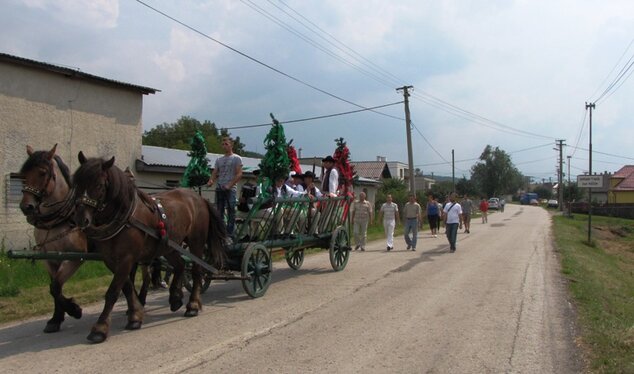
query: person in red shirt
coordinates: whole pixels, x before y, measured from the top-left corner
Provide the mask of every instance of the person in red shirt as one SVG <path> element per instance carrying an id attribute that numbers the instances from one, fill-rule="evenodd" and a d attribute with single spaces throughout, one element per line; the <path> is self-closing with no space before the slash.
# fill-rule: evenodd
<path id="1" fill-rule="evenodd" d="M 479 206 L 479 210 L 481 211 L 482 217 L 482 223 L 488 223 L 487 214 L 489 206 L 488 201 L 484 198 L 482 198 L 480 203 Z"/>

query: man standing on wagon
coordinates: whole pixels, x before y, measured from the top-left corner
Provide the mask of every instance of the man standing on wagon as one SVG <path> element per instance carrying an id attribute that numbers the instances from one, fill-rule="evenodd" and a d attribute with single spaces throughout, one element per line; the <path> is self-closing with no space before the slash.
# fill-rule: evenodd
<path id="1" fill-rule="evenodd" d="M 221 215 L 224 215 L 226 210 L 227 233 L 233 237 L 235 224 L 237 183 L 241 180 L 243 163 L 241 157 L 233 152 L 233 140 L 229 137 L 224 137 L 222 141 L 222 146 L 224 151 L 224 155 L 216 160 L 212 174 L 207 184 L 209 186 L 213 186 L 216 181 L 218 182 L 216 189 L 216 206 Z"/>
<path id="2" fill-rule="evenodd" d="M 337 169 L 335 166 L 335 159 L 330 155 L 322 159 L 322 161 L 325 171 L 322 186 L 322 193 L 327 196 L 337 196 L 337 191 L 339 184 L 339 174 Z"/>

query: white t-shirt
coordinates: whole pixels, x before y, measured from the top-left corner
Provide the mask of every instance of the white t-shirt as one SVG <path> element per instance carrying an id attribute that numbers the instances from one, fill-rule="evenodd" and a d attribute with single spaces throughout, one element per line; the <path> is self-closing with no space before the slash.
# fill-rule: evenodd
<path id="1" fill-rule="evenodd" d="M 443 210 L 447 216 L 447 218 L 446 223 L 450 224 L 455 223 L 460 223 L 460 215 L 463 213 L 462 208 L 460 204 L 456 202 L 457 203 L 448 202 L 445 206 Z"/>

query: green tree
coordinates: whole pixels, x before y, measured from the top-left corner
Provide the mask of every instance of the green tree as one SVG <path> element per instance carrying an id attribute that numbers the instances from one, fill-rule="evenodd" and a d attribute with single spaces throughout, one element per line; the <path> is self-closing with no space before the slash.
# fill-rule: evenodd
<path id="1" fill-rule="evenodd" d="M 200 194 L 200 186 L 205 185 L 209 179 L 211 174 L 210 172 L 209 161 L 207 158 L 207 149 L 203 135 L 200 131 L 196 131 L 190 142 L 191 150 L 188 154 L 191 158 L 182 178 L 181 185 L 185 187 L 198 187 L 199 192 Z"/>
<path id="2" fill-rule="evenodd" d="M 159 124 L 155 128 L 145 131 L 142 138 L 142 144 L 175 149 L 181 149 L 186 150 L 190 149 L 190 140 L 198 130 L 200 131 L 207 145 L 208 151 L 212 153 L 224 153 L 221 145 L 223 136 L 231 136 L 228 130 L 223 128 L 219 130 L 214 123 L 206 120 L 202 123 L 196 119 L 188 116 L 183 116 L 175 122 Z M 240 137 L 234 137 L 234 152 L 242 156 L 246 153 L 244 144 L 240 142 Z"/>
<path id="3" fill-rule="evenodd" d="M 496 147 L 494 148 L 489 145 L 487 145 L 481 155 L 479 160 L 471 169 L 471 179 L 479 192 L 488 197 L 497 196 L 501 194 L 510 194 L 515 193 L 522 184 L 522 175 L 513 164 L 509 155 L 504 151 Z"/>
<path id="4" fill-rule="evenodd" d="M 438 181 L 432 185 L 430 189 L 427 194 L 432 194 L 439 201 L 445 201 L 447 197 L 453 190 L 453 184 L 451 180 L 445 180 L 441 181 Z"/>
<path id="5" fill-rule="evenodd" d="M 575 182 L 570 184 L 566 185 L 564 189 L 564 201 L 577 201 L 582 200 L 583 196 L 583 192 L 578 186 Z"/>
<path id="6" fill-rule="evenodd" d="M 547 187 L 543 186 L 538 186 L 533 189 L 533 192 L 537 194 L 540 199 L 551 199 L 553 194 L 551 189 Z"/>
<path id="7" fill-rule="evenodd" d="M 408 198 L 408 186 L 403 179 L 389 179 L 384 179 L 382 185 L 377 192 L 375 203 L 375 210 L 379 210 L 381 206 L 386 200 L 386 195 L 391 194 L 394 202 L 398 204 L 400 208 L 407 202 Z"/>
<path id="8" fill-rule="evenodd" d="M 479 192 L 475 184 L 471 179 L 467 179 L 464 176 L 456 182 L 456 191 L 460 196 L 464 196 L 466 194 L 471 196 L 475 196 L 479 195 Z"/>

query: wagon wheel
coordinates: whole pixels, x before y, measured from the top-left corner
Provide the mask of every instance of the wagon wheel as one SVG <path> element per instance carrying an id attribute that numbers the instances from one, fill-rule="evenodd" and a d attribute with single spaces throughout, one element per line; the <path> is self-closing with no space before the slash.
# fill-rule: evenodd
<path id="1" fill-rule="evenodd" d="M 248 295 L 254 298 L 260 297 L 264 295 L 270 284 L 272 271 L 272 259 L 270 250 L 260 243 L 253 243 L 248 246 L 243 254 L 242 263 L 242 278 L 243 276 L 242 284 L 245 291 Z"/>
<path id="2" fill-rule="evenodd" d="M 302 249 L 292 250 L 290 249 L 285 252 L 285 256 L 287 263 L 291 268 L 295 270 L 299 270 L 301 267 L 303 263 L 304 259 L 304 250 Z"/>
<path id="3" fill-rule="evenodd" d="M 347 264 L 349 258 L 350 250 L 348 234 L 346 228 L 343 226 L 338 226 L 334 231 L 332 235 L 331 240 L 329 252 L 330 261 L 332 268 L 336 271 L 340 271 L 344 269 Z"/>

